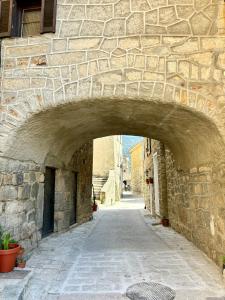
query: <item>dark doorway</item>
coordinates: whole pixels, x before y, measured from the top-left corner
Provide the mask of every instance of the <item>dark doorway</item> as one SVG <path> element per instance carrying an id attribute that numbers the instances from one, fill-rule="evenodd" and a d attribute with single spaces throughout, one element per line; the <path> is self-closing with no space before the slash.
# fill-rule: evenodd
<path id="1" fill-rule="evenodd" d="M 73 172 L 72 175 L 72 185 L 73 189 L 72 198 L 71 212 L 70 217 L 70 225 L 72 225 L 76 223 L 77 221 L 77 198 L 78 182 L 78 174 L 77 172 Z"/>
<path id="2" fill-rule="evenodd" d="M 45 177 L 44 192 L 44 203 L 43 218 L 42 237 L 46 237 L 54 231 L 54 212 L 55 192 L 55 170 L 54 168 L 46 167 Z"/>

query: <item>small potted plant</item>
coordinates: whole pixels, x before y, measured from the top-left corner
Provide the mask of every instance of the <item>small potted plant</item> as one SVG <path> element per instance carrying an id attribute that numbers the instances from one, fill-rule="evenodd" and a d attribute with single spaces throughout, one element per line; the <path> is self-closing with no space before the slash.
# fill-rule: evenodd
<path id="1" fill-rule="evenodd" d="M 17 258 L 17 267 L 20 268 L 25 268 L 26 264 L 26 259 L 24 257 L 21 257 Z"/>
<path id="2" fill-rule="evenodd" d="M 98 206 L 94 198 L 93 208 L 92 206 L 93 210 L 93 212 L 96 212 L 98 208 Z"/>
<path id="3" fill-rule="evenodd" d="M 11 237 L 10 233 L 3 233 L 0 239 L 0 273 L 11 272 L 15 266 L 18 253 L 20 249 L 20 246 L 17 244 L 15 247 L 11 248 L 9 246 L 11 238 Z"/>
<path id="4" fill-rule="evenodd" d="M 225 270 L 224 272 L 225 268 L 225 255 L 223 256 L 222 257 L 222 271 L 224 274 Z"/>
<path id="5" fill-rule="evenodd" d="M 9 244 L 9 248 L 12 249 L 17 247 L 18 245 L 18 241 L 17 241 L 14 239 L 10 239 Z"/>
<path id="6" fill-rule="evenodd" d="M 169 225 L 169 219 L 164 216 L 161 220 L 161 224 L 165 227 L 169 227 L 170 223 Z"/>

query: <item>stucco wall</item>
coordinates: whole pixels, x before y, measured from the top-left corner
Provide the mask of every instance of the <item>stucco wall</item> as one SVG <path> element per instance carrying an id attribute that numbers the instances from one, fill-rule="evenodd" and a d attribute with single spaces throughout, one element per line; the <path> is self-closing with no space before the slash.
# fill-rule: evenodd
<path id="1" fill-rule="evenodd" d="M 144 150 L 143 145 L 144 147 L 143 141 L 141 141 L 130 149 L 131 165 L 131 188 L 132 192 L 136 194 L 141 195 L 143 194 L 143 186 L 144 168 L 143 160 L 144 156 Z"/>

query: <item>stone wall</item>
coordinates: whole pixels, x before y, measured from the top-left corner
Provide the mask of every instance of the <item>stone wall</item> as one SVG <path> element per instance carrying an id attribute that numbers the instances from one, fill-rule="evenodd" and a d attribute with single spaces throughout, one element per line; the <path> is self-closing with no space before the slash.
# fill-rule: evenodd
<path id="1" fill-rule="evenodd" d="M 89 142 L 82 146 L 79 150 L 75 152 L 71 162 L 74 171 L 78 173 L 78 203 L 77 210 L 78 224 L 89 220 L 92 215 L 92 177 L 93 155 L 93 142 Z"/>
<path id="2" fill-rule="evenodd" d="M 24 162 L 0 158 L 0 223 L 5 231 L 9 231 L 15 239 L 19 240 L 26 250 L 30 250 L 36 247 L 41 238 L 43 217 L 44 191 L 44 174 L 45 166 L 41 167 L 33 162 Z M 66 167 L 56 168 L 55 195 L 54 232 L 67 230 L 70 226 L 70 216 L 72 207 L 73 195 L 73 171 L 78 173 L 77 223 L 81 223 L 90 219 L 92 215 L 92 206 L 91 202 L 92 192 L 91 186 L 92 176 L 92 159 L 93 151 L 92 142 L 85 145 L 75 153 L 70 165 Z M 55 166 L 52 160 L 51 167 Z"/>
<path id="3" fill-rule="evenodd" d="M 0 161 L 0 223 L 3 227 L 4 230 L 9 231 L 13 237 L 21 241 L 23 245 L 26 249 L 31 249 L 37 246 L 38 241 L 41 236 L 39 230 L 42 226 L 43 201 L 44 195 L 44 177 L 43 170 L 36 164 L 32 162 L 26 162 L 22 163 L 18 161 L 1 158 Z"/>
<path id="4" fill-rule="evenodd" d="M 149 149 L 147 149 L 147 138 L 145 138 L 145 142 L 144 169 L 145 173 L 144 184 L 144 197 L 146 206 L 151 212 L 154 216 L 162 218 L 163 217 L 168 217 L 167 193 L 167 181 L 166 172 L 165 151 L 164 144 L 156 140 L 150 140 L 151 145 Z M 156 215 L 155 206 L 154 184 L 155 178 L 153 163 L 153 155 L 157 152 L 158 165 L 158 169 L 159 191 L 159 215 Z M 150 177 L 153 178 L 153 183 L 146 184 L 146 179 L 149 179 Z M 146 176 L 146 171 L 148 171 L 148 176 Z"/>
<path id="5" fill-rule="evenodd" d="M 225 252 L 225 240 L 224 236 L 225 222 L 224 214 L 223 193 L 221 190 L 221 185 L 223 185 L 224 169 L 223 165 L 216 166 L 210 165 L 203 166 L 185 171 L 176 167 L 174 163 L 174 158 L 170 151 L 167 148 L 166 153 L 167 176 L 168 196 L 168 203 L 169 217 L 172 227 L 179 232 L 185 235 L 188 239 L 192 241 L 211 258 L 219 264 L 222 264 L 222 257 Z"/>

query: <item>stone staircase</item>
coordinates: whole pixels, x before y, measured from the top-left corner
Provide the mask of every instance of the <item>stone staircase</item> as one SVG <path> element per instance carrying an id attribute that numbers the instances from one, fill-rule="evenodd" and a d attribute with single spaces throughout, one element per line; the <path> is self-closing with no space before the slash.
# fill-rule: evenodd
<path id="1" fill-rule="evenodd" d="M 109 177 L 105 177 L 97 176 L 93 175 L 92 179 L 93 187 L 94 185 L 94 190 L 96 198 L 96 200 L 100 200 L 100 193 L 102 188 L 106 182 L 108 178 Z"/>

